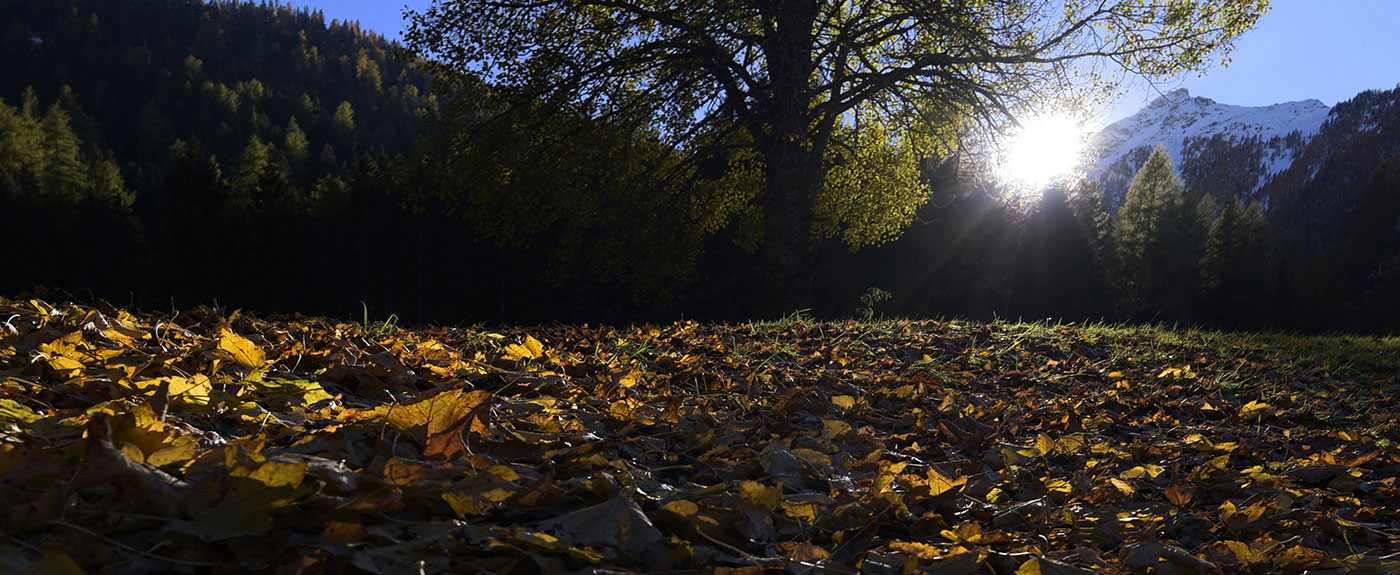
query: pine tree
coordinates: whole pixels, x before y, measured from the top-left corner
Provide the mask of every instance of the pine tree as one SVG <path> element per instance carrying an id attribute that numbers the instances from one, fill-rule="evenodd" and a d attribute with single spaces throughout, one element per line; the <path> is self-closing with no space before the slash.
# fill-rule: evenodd
<path id="1" fill-rule="evenodd" d="M 289 121 L 286 131 L 284 146 L 290 160 L 294 166 L 298 165 L 306 159 L 309 147 L 309 142 L 305 133 L 300 127 L 294 115 Z"/>
<path id="2" fill-rule="evenodd" d="M 38 106 L 37 99 L 32 88 L 27 88 L 23 93 L 20 107 L 14 110 L 0 101 L 0 164 L 5 167 L 17 187 L 21 188 L 36 185 L 44 159 L 43 134 L 40 121 L 36 114 Z"/>
<path id="3" fill-rule="evenodd" d="M 347 100 L 338 106 L 334 116 L 334 122 L 337 128 L 344 134 L 353 134 L 355 129 L 354 112 L 352 105 Z"/>

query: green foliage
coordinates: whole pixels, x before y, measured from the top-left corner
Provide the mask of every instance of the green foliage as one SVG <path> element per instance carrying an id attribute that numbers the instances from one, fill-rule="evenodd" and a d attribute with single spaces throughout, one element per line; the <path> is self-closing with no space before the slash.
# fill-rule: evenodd
<path id="1" fill-rule="evenodd" d="M 334 114 L 334 122 L 337 129 L 346 134 L 352 134 L 355 130 L 354 110 L 350 102 L 345 101 L 338 106 Z"/>
<path id="2" fill-rule="evenodd" d="M 1002 124 L 1046 94 L 1089 84 L 1089 93 L 1065 93 L 1071 100 L 1113 86 L 1113 77 L 1091 77 L 1089 83 L 1072 82 L 1069 74 L 1098 68 L 1065 66 L 1066 62 L 1105 57 L 1138 73 L 1158 78 L 1202 68 L 1228 56 L 1234 38 L 1248 29 L 1267 8 L 1267 0 L 1214 3 L 1130 0 L 1059 4 L 1012 0 L 966 3 L 876 1 L 859 5 L 832 1 L 704 4 L 586 0 L 506 3 L 478 0 L 441 0 L 414 14 L 405 40 L 419 56 L 438 58 L 426 65 L 445 94 L 475 104 L 483 82 L 514 107 L 545 105 L 553 112 L 622 125 L 645 132 L 691 160 L 715 155 L 704 143 L 732 128 L 744 131 L 757 157 L 741 161 L 742 168 L 762 163 L 762 195 L 753 203 L 752 174 L 743 175 L 741 187 L 713 186 L 721 213 L 749 218 L 748 205 L 762 207 L 761 254 L 771 278 L 768 295 L 784 298 L 802 288 L 800 268 L 809 263 L 814 238 L 840 237 L 851 248 L 876 245 L 897 237 L 929 195 L 917 179 L 918 161 L 951 155 L 966 134 Z M 448 127 L 463 132 L 475 129 L 480 113 L 451 114 Z M 675 162 L 679 176 L 691 175 L 692 162 Z M 718 229 L 728 217 L 702 222 L 701 229 Z"/>
<path id="3" fill-rule="evenodd" d="M 547 255 L 548 265 L 538 269 L 541 280 L 556 285 L 598 282 L 600 289 L 619 290 L 644 300 L 665 300 L 687 283 L 707 225 L 725 225 L 734 212 L 744 210 L 743 192 L 706 196 L 695 193 L 707 185 L 687 178 L 669 178 L 681 158 L 642 131 L 522 106 L 509 109 L 462 132 L 448 132 L 439 137 L 452 142 L 438 147 L 449 150 L 418 157 L 415 178 L 429 183 L 424 201 L 441 202 L 476 235 L 507 250 L 537 250 Z"/>
<path id="4" fill-rule="evenodd" d="M 306 159 L 310 145 L 307 136 L 298 123 L 294 115 L 288 122 L 284 143 L 284 148 L 287 152 L 288 158 L 292 161 L 294 165 L 298 165 Z"/>
<path id="5" fill-rule="evenodd" d="M 875 307 L 880 303 L 892 299 L 892 294 L 877 287 L 872 286 L 863 294 L 859 298 L 859 305 L 856 310 L 857 315 L 864 321 L 872 321 L 875 316 Z"/>
<path id="6" fill-rule="evenodd" d="M 1113 277 L 1126 313 L 1136 317 L 1154 317 L 1160 314 L 1181 318 L 1190 304 L 1196 283 L 1196 273 L 1200 243 L 1196 233 L 1195 210 L 1186 203 L 1183 186 L 1164 147 L 1159 145 L 1151 154 L 1136 175 L 1116 216 L 1112 237 L 1113 253 Z"/>
<path id="7" fill-rule="evenodd" d="M 825 184 L 812 207 L 814 214 L 813 234 L 820 238 L 838 237 L 853 251 L 861 247 L 879 245 L 896 239 L 914 218 L 918 207 L 927 201 L 930 191 L 919 170 L 919 162 L 929 151 L 920 147 L 912 136 L 892 134 L 888 126 L 872 113 L 867 113 L 861 122 L 839 132 L 828 154 Z"/>

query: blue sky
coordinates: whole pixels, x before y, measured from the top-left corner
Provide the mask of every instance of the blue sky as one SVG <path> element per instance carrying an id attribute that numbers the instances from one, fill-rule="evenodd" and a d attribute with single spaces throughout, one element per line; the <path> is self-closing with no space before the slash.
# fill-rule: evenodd
<path id="1" fill-rule="evenodd" d="M 1214 67 L 1203 76 L 1192 75 L 1158 87 L 1163 92 L 1183 86 L 1194 95 L 1209 97 L 1221 103 L 1254 106 L 1315 98 L 1331 106 L 1366 89 L 1391 89 L 1400 82 L 1400 0 L 1273 0 L 1271 10 L 1254 29 L 1239 39 L 1229 68 Z M 328 19 L 354 20 L 392 40 L 399 39 L 404 24 L 400 14 L 405 7 L 423 9 L 432 3 L 428 0 L 303 0 L 304 4 L 321 9 Z M 1139 82 L 1127 94 L 1100 111 L 1106 121 L 1129 115 L 1155 98 L 1159 91 Z"/>

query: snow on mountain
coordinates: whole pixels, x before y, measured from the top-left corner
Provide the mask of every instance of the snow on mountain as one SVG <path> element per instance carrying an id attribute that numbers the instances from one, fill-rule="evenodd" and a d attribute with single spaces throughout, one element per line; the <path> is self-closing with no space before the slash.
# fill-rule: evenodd
<path id="1" fill-rule="evenodd" d="M 1136 170 L 1156 144 L 1164 145 L 1190 188 L 1197 194 L 1209 192 L 1221 197 L 1249 197 L 1275 175 L 1287 168 L 1328 118 L 1331 109 L 1318 100 L 1290 102 L 1261 107 L 1225 105 L 1203 97 L 1192 97 L 1185 88 L 1165 94 L 1134 115 L 1109 125 L 1091 138 L 1090 149 L 1095 151 L 1097 161 L 1092 163 L 1112 203 L 1117 204 Z"/>

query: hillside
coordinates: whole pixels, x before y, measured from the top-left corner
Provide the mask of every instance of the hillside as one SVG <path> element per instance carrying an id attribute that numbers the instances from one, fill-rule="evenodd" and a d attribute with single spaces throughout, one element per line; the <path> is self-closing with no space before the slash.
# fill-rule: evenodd
<path id="1" fill-rule="evenodd" d="M 0 499 L 10 515 L 0 526 L 0 568 L 5 570 L 260 571 L 294 567 L 314 572 L 529 573 L 598 569 L 636 572 L 1041 573 L 1384 573 L 1400 568 L 1397 405 L 1400 340 L 1205 332 L 1101 325 L 981 323 L 957 321 L 818 322 L 802 317 L 733 325 L 688 322 L 627 328 L 562 325 L 524 329 L 401 327 L 389 322 L 348 323 L 297 315 L 263 318 L 206 307 L 175 315 L 0 299 L 0 463 Z"/>
<path id="2" fill-rule="evenodd" d="M 1328 118 L 1331 110 L 1318 100 L 1285 103 L 1261 107 L 1250 107 L 1222 104 L 1205 97 L 1193 97 L 1184 87 L 1163 95 L 1134 115 L 1109 125 L 1093 136 L 1089 144 L 1098 161 L 1088 175 L 1103 183 L 1105 193 L 1116 207 L 1137 169 L 1154 146 L 1163 144 L 1176 163 L 1188 188 L 1198 195 L 1209 193 L 1220 199 L 1252 199 L 1256 191 L 1277 174 L 1290 166 Z"/>
<path id="3" fill-rule="evenodd" d="M 324 302 L 320 311 L 345 313 L 360 301 L 384 302 L 393 300 L 392 278 L 369 279 L 370 262 L 400 249 L 396 234 L 405 234 L 407 179 L 394 174 L 400 157 L 410 152 L 438 105 L 427 77 L 396 57 L 397 48 L 377 35 L 343 23 L 325 21 L 320 13 L 276 3 L 151 0 L 64 0 L 40 2 L 6 0 L 0 14 L 0 57 L 7 63 L 0 88 L 0 208 L 7 216 L 8 233 L 42 244 L 42 250 L 17 250 L 0 280 L 0 287 L 19 291 L 40 285 L 129 301 L 206 302 L 223 296 L 257 301 L 264 309 Z M 304 277 L 306 290 L 285 290 L 268 277 Z M 353 286 L 356 293 L 340 296 L 332 295 L 331 286 Z M 326 253 L 312 263 L 299 254 Z M 55 253 L 82 259 L 78 266 Z M 332 271 L 305 273 L 322 266 Z"/>
<path id="4" fill-rule="evenodd" d="M 132 185 L 143 192 L 171 158 L 171 146 L 178 140 L 217 157 L 226 170 L 254 137 L 269 145 L 273 156 L 284 156 L 298 183 L 312 183 L 363 153 L 406 153 L 420 130 L 420 119 L 437 106 L 426 77 L 395 58 L 395 47 L 376 34 L 343 23 L 326 21 L 320 13 L 276 3 L 135 0 L 108 2 L 95 0 L 8 1 L 0 17 L 0 45 L 8 70 L 0 81 L 0 97 L 14 106 L 29 87 L 44 106 L 57 101 L 74 119 L 74 131 L 92 147 L 115 155 Z"/>

